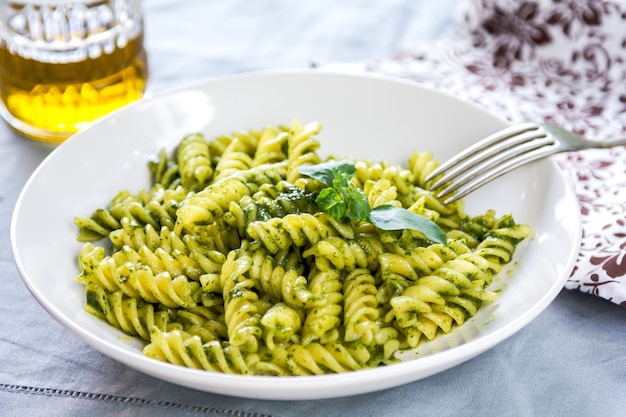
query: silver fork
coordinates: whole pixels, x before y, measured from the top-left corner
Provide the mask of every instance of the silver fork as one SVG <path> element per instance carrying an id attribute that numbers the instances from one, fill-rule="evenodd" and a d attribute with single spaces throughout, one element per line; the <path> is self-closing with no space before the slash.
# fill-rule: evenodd
<path id="1" fill-rule="evenodd" d="M 434 180 L 428 187 L 432 191 L 447 204 L 464 197 L 470 193 L 496 178 L 521 166 L 531 162 L 560 152 L 573 151 L 594 148 L 608 148 L 622 145 L 626 145 L 626 138 L 621 138 L 604 141 L 592 141 L 553 125 L 542 123 L 523 123 L 508 127 L 481 140 L 440 165 L 425 178 L 427 184 Z"/>

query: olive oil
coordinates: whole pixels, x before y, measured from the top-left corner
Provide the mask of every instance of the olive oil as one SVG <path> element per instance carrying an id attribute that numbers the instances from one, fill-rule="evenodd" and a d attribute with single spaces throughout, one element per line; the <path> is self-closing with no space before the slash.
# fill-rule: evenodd
<path id="1" fill-rule="evenodd" d="M 0 97 L 2 101 L 1 115 L 11 127 L 28 137 L 45 141 L 60 142 L 98 118 L 143 96 L 148 75 L 146 54 L 143 43 L 143 32 L 135 30 L 134 37 L 120 36 L 121 30 L 112 30 L 114 22 L 112 11 L 105 2 L 99 2 L 100 9 L 89 17 L 87 8 L 83 14 L 85 21 L 84 36 L 78 38 L 70 33 L 64 35 L 62 31 L 45 39 L 35 39 L 31 32 L 28 48 L 20 48 L 16 41 L 12 44 L 4 39 L 0 40 Z M 99 16 L 103 28 L 95 31 L 87 27 L 88 19 L 93 19 Z M 67 6 L 61 11 L 67 16 L 69 23 L 78 6 Z M 30 9 L 28 13 L 39 12 L 43 30 L 46 30 L 45 21 L 46 12 L 38 9 Z M 60 10 L 56 8 L 47 11 L 54 12 Z"/>

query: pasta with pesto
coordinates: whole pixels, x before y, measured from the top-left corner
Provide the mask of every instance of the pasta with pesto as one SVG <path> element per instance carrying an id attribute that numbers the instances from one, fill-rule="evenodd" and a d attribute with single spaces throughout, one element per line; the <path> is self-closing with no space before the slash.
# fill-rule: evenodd
<path id="1" fill-rule="evenodd" d="M 448 242 L 432 242 L 422 232 L 413 229 L 383 230 L 367 219 L 343 220 L 317 203 L 328 185 L 300 171 L 301 167 L 334 160 L 319 156 L 321 123 L 302 124 L 296 121 L 289 125 L 239 131 L 209 139 L 199 132 L 184 136 L 173 150 L 162 150 L 146 166 L 153 178 L 150 188 L 134 193 L 124 189 L 90 215 L 74 218 L 82 248 L 78 256 L 79 274 L 74 279 L 85 288 L 85 311 L 129 335 L 146 341 L 143 354 L 157 360 L 208 371 L 246 375 L 302 376 L 359 370 L 394 363 L 402 350 L 415 348 L 464 324 L 499 295 L 492 287 L 495 278 L 513 259 L 517 247 L 533 233 L 530 226 L 516 223 L 510 213 L 499 217 L 492 210 L 472 216 L 465 213 L 462 201 L 446 204 L 427 189 L 424 179 L 438 165 L 429 152 L 412 152 L 405 167 L 382 161 L 353 160 L 355 171 L 349 182 L 361 192 L 370 208 L 393 206 L 430 220 L 444 232 Z"/>

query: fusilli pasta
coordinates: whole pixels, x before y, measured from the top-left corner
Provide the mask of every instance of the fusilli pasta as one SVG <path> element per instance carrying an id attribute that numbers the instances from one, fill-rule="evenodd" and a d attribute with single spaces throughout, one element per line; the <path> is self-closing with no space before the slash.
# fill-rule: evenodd
<path id="1" fill-rule="evenodd" d="M 433 221 L 447 234 L 447 244 L 430 242 L 419 232 L 407 229 L 384 231 L 367 221 L 342 222 L 320 208 L 315 200 L 326 185 L 299 172 L 301 165 L 322 163 L 316 136 L 322 129 L 320 123 L 301 124 L 296 121 L 288 126 L 275 126 L 223 135 L 207 140 L 200 132 L 185 136 L 170 154 L 164 149 L 148 165 L 153 185 L 145 192 L 120 191 L 106 208 L 98 208 L 88 217 L 75 217 L 79 241 L 84 242 L 78 258 L 80 273 L 75 279 L 86 288 L 86 311 L 127 334 L 146 340 L 144 354 L 158 360 L 209 371 L 250 375 L 308 375 L 350 371 L 392 363 L 400 349 L 413 348 L 459 326 L 477 314 L 482 305 L 497 299 L 497 293 L 489 289 L 495 275 L 513 258 L 515 250 L 533 232 L 529 226 L 515 223 L 510 213 L 498 218 L 492 210 L 476 217 L 465 214 L 462 201 L 446 205 L 428 190 L 424 179 L 437 165 L 429 152 L 412 152 L 405 168 L 384 162 L 355 161 L 356 173 L 350 181 L 363 192 L 371 208 L 388 205 L 406 209 Z"/>

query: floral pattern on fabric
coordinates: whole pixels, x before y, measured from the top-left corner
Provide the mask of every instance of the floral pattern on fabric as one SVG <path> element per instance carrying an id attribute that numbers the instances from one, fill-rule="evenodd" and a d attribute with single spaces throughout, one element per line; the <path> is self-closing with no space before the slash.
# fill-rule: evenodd
<path id="1" fill-rule="evenodd" d="M 554 123 L 591 139 L 600 140 L 626 135 L 626 3 L 618 1 L 545 0 L 531 1 L 501 0 L 468 0 L 464 4 L 453 33 L 439 40 L 379 61 L 361 63 L 352 68 L 402 77 L 440 89 L 477 103 L 512 122 L 543 121 Z M 566 288 L 593 294 L 626 307 L 626 149 L 618 147 L 604 150 L 588 150 L 557 155 L 553 157 L 571 181 L 580 202 L 583 232 L 582 245 L 575 268 L 566 284 Z"/>

